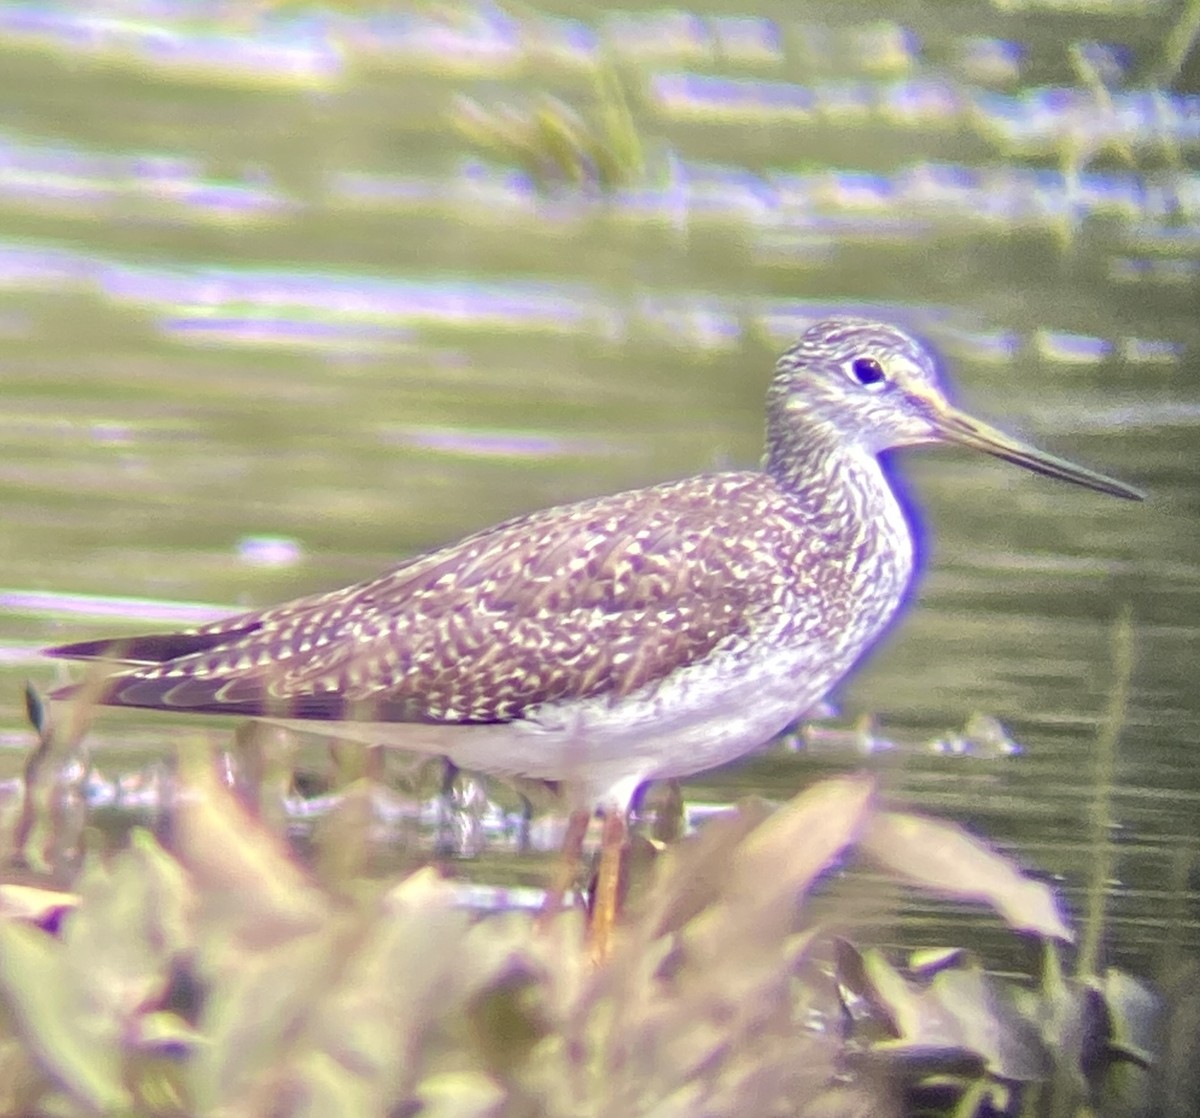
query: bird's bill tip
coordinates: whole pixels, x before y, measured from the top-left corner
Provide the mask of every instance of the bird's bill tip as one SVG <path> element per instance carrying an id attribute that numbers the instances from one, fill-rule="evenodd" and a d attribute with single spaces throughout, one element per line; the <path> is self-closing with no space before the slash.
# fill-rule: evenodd
<path id="1" fill-rule="evenodd" d="M 1144 492 L 1121 481 L 1058 457 L 1010 437 L 1001 431 L 952 407 L 935 417 L 934 424 L 938 436 L 949 442 L 978 450 L 1037 473 L 1062 480 L 1099 492 L 1129 500 L 1142 501 L 1147 496 Z"/>

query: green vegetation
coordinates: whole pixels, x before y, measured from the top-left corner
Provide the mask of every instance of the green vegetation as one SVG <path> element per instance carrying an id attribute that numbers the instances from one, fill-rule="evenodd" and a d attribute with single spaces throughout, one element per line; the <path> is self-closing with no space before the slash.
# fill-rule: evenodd
<path id="1" fill-rule="evenodd" d="M 579 911 L 566 911 L 539 930 L 526 912 L 476 916 L 462 907 L 454 886 L 428 867 L 397 880 L 369 876 L 351 818 L 321 830 L 315 864 L 339 868 L 336 882 L 325 883 L 219 779 L 211 754 L 199 741 L 181 749 L 174 804 L 159 837 L 139 829 L 115 851 L 73 849 L 61 796 L 28 807 L 44 824 L 12 833 L 0 907 L 0 1115 L 638 1115 L 1091 1114 L 1100 1099 L 1126 1106 L 1146 1096 L 1156 1002 L 1126 974 L 1065 978 L 1059 953 L 1071 937 L 1052 890 L 952 824 L 883 807 L 873 777 L 827 779 L 776 810 L 751 800 L 672 847 L 636 882 L 613 956 L 599 967 L 590 961 Z M 1041 940 L 1043 965 L 1037 980 L 996 978 L 966 951 L 919 952 L 903 959 L 872 944 L 889 913 L 839 868 L 863 860 L 897 882 L 955 900 L 990 904 L 1013 930 Z M 43 745 L 29 775 L 56 755 L 53 732 L 33 699 Z M 356 803 L 364 775 L 346 789 L 346 804 Z"/>
<path id="2" fill-rule="evenodd" d="M 506 105 L 488 106 L 461 94 L 456 100 L 449 121 L 456 132 L 480 152 L 521 168 L 544 188 L 563 187 L 609 191 L 639 181 L 645 170 L 645 154 L 632 112 L 626 86 L 616 63 L 610 56 L 595 68 L 592 102 L 584 115 L 559 98 L 542 92 L 526 106 Z"/>

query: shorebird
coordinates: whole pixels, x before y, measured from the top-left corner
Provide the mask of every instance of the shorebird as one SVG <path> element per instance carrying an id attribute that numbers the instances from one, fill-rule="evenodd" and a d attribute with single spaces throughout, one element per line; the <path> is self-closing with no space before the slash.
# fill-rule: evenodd
<path id="1" fill-rule="evenodd" d="M 598 905 L 615 904 L 616 865 L 629 801 L 644 781 L 693 775 L 760 748 L 814 706 L 872 646 L 904 602 L 914 570 L 911 530 L 877 455 L 914 444 L 955 443 L 1118 498 L 1141 499 L 1132 487 L 1021 443 L 950 405 L 933 352 L 894 324 L 836 316 L 812 325 L 780 358 L 767 396 L 766 453 L 760 469 L 713 473 L 529 513 L 412 559 L 369 581 L 179 632 L 66 644 L 47 650 L 50 657 L 109 661 L 117 668 L 98 695 L 102 704 L 186 713 L 245 716 L 303 731 L 445 756 L 464 769 L 560 782 L 570 791 L 572 841 L 580 844 L 593 809 L 605 812 Z"/>

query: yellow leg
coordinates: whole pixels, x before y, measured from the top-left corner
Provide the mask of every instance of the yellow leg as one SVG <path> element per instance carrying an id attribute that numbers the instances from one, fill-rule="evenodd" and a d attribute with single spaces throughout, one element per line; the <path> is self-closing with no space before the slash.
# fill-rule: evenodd
<path id="1" fill-rule="evenodd" d="M 610 808 L 604 817 L 599 867 L 589 926 L 589 944 L 592 961 L 598 963 L 605 961 L 611 953 L 616 919 L 620 901 L 623 856 L 629 838 L 624 811 Z"/>
<path id="2" fill-rule="evenodd" d="M 576 810 L 571 812 L 557 869 L 552 884 L 547 890 L 537 920 L 538 926 L 543 926 L 555 917 L 562 908 L 565 895 L 575 884 L 578 877 L 582 860 L 583 845 L 592 814 L 587 810 Z"/>

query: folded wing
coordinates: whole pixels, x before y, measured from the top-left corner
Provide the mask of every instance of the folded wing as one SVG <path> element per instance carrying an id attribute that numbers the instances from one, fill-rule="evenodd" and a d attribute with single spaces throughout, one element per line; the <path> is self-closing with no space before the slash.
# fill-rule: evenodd
<path id="1" fill-rule="evenodd" d="M 183 632 L 60 646 L 48 654 L 68 658 L 110 660 L 128 666 L 110 679 L 102 701 L 110 704 L 240 716 L 474 723 L 512 720 L 543 703 L 600 696 L 622 697 L 751 634 L 763 590 L 783 592 L 788 565 L 763 544 L 786 511 L 775 484 L 763 474 L 746 473 L 700 478 L 554 509 L 510 521 L 408 562 L 372 581 Z M 747 518 L 755 518 L 757 532 L 746 532 Z"/>

